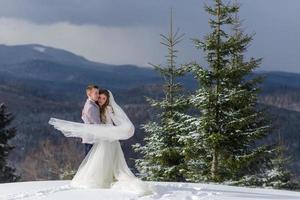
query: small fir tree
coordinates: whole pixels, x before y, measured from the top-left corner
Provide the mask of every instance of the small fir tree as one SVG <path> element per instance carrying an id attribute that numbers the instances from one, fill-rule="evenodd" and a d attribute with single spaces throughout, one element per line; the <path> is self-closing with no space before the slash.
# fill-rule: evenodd
<path id="1" fill-rule="evenodd" d="M 168 48 L 167 62 L 166 66 L 151 64 L 160 75 L 164 78 L 165 82 L 163 86 L 164 96 L 162 100 L 155 100 L 147 97 L 147 100 L 153 108 L 158 109 L 157 121 L 152 121 L 142 126 L 146 134 L 144 140 L 146 145 L 137 144 L 133 145 L 134 150 L 142 154 L 143 158 L 136 160 L 136 166 L 142 177 L 143 177 L 147 180 L 158 181 L 184 181 L 185 179 L 183 173 L 185 170 L 185 161 L 182 152 L 182 143 L 179 141 L 180 135 L 186 132 L 180 132 L 177 126 L 180 125 L 183 110 L 187 108 L 187 102 L 182 93 L 182 86 L 177 79 L 185 74 L 186 71 L 184 67 L 176 65 L 176 55 L 178 51 L 174 47 L 183 39 L 183 34 L 179 35 L 179 29 L 174 34 L 173 30 L 172 11 L 171 11 L 170 33 L 166 36 L 161 34 L 162 39 L 161 43 Z"/>
<path id="2" fill-rule="evenodd" d="M 15 173 L 15 169 L 7 165 L 7 158 L 10 151 L 14 149 L 15 147 L 9 144 L 9 140 L 10 140 L 15 137 L 16 133 L 16 129 L 13 127 L 9 127 L 14 118 L 11 113 L 8 113 L 7 110 L 6 106 L 2 103 L 1 105 L 0 103 L 0 181 L 1 183 L 10 182 L 14 182 L 20 179 L 19 178 Z"/>

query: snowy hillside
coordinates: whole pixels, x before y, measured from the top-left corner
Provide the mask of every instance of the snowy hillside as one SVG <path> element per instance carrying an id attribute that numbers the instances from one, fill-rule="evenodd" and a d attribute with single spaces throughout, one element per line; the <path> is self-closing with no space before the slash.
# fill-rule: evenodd
<path id="1" fill-rule="evenodd" d="M 231 200 L 289 200 L 300 200 L 300 192 L 296 192 L 277 190 L 266 189 L 248 188 L 236 187 L 220 185 L 210 184 L 179 183 L 173 182 L 168 183 L 166 182 L 148 182 L 153 186 L 157 193 L 149 196 L 137 197 L 134 193 L 117 191 L 110 189 L 73 189 L 68 186 L 69 181 L 37 181 L 35 182 L 22 182 L 16 183 L 0 184 L 0 200 L 9 200 L 22 199 L 31 200 L 35 199 L 46 200 L 74 200 L 89 199 L 117 200 L 121 199 L 123 200 L 128 199 L 132 200 L 137 199 L 150 200 L 154 199 L 167 200 Z"/>

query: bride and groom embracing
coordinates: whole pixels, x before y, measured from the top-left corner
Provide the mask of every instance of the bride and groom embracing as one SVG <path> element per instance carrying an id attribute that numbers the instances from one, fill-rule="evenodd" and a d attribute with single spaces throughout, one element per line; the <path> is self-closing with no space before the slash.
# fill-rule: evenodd
<path id="1" fill-rule="evenodd" d="M 87 96 L 88 97 L 82 111 L 82 119 L 84 123 L 73 122 L 50 117 L 49 123 L 62 132 L 67 137 L 77 137 L 82 139 L 82 143 L 85 143 L 85 157 L 81 163 L 76 173 L 71 181 L 70 186 L 77 188 L 109 188 L 136 193 L 140 196 L 144 195 L 153 194 L 154 191 L 152 187 L 135 176 L 128 167 L 120 144 L 119 140 L 125 140 L 133 136 L 134 132 L 134 126 L 124 111 L 115 101 L 111 91 L 104 89 L 100 89 L 95 85 L 89 85 L 86 90 Z"/>

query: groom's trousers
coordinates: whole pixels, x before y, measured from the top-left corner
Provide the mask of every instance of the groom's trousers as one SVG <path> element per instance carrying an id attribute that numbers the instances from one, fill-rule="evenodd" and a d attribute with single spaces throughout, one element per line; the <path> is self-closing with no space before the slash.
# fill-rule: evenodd
<path id="1" fill-rule="evenodd" d="M 91 149 L 93 145 L 91 144 L 85 144 L 85 155 L 87 155 L 90 150 Z"/>

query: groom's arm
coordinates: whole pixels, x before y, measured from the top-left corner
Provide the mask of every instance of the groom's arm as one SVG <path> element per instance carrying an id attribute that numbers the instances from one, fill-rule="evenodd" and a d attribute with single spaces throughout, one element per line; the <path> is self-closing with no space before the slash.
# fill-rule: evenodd
<path id="1" fill-rule="evenodd" d="M 89 124 L 91 124 L 91 121 L 84 111 L 83 112 L 81 118 L 84 122 L 84 123 Z"/>
<path id="2" fill-rule="evenodd" d="M 100 124 L 100 115 L 98 109 L 93 108 L 95 107 L 90 106 L 89 107 L 88 106 L 86 110 L 85 108 L 83 112 L 82 118 L 85 123 L 92 124 Z"/>

